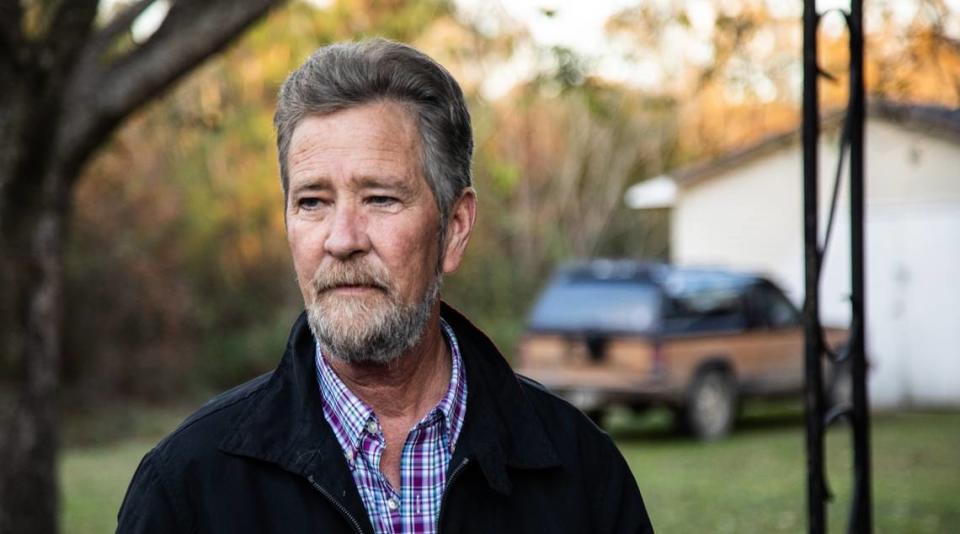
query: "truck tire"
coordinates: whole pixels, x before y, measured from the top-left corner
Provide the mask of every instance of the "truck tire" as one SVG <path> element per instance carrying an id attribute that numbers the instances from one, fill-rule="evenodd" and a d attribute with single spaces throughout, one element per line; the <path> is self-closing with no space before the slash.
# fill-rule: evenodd
<path id="1" fill-rule="evenodd" d="M 702 440 L 715 440 L 727 435 L 733 427 L 737 412 L 737 391 L 733 377 L 729 371 L 719 367 L 710 367 L 699 372 L 691 383 L 683 411 L 685 429 L 696 438 Z"/>

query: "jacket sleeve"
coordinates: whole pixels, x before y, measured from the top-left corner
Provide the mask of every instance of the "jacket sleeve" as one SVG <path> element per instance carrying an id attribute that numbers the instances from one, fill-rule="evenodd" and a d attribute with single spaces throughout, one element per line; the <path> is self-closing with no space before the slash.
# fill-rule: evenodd
<path id="1" fill-rule="evenodd" d="M 636 481 L 621 453 L 610 441 L 610 452 L 604 455 L 607 460 L 604 467 L 606 484 L 601 486 L 602 490 L 595 501 L 598 507 L 597 519 L 598 527 L 597 532 L 616 534 L 653 534 L 654 531 Z"/>
<path id="2" fill-rule="evenodd" d="M 131 482 L 118 514 L 117 534 L 173 534 L 187 532 L 183 525 L 182 518 L 178 517 L 174 501 L 164 482 L 156 450 L 147 454 L 142 460 Z"/>

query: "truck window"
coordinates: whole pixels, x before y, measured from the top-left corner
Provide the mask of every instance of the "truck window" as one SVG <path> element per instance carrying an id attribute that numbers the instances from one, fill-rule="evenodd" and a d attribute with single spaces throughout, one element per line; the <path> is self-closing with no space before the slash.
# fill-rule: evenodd
<path id="1" fill-rule="evenodd" d="M 633 281 L 586 280 L 582 279 L 568 280 L 563 279 L 552 282 L 542 295 L 532 311 L 529 322 L 530 329 L 573 332 L 608 333 L 649 333 L 658 327 L 661 299 L 659 290 L 651 284 Z"/>
<path id="2" fill-rule="evenodd" d="M 777 329 L 794 327 L 800 325 L 800 317 L 798 311 L 781 291 L 767 281 L 754 286 L 749 292 L 747 297 L 752 326 Z"/>

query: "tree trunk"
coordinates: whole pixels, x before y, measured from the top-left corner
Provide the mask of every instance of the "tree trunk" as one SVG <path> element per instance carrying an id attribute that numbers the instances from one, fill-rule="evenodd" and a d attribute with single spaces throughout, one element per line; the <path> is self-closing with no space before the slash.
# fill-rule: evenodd
<path id="1" fill-rule="evenodd" d="M 60 113 L 55 98 L 57 87 L 42 69 L 1 63 L 7 75 L 0 84 L 0 193 L 0 533 L 54 533 L 58 531 L 57 464 L 58 435 L 56 395 L 61 338 L 63 238 L 67 206 L 63 176 L 54 175 L 53 134 Z"/>
<path id="2" fill-rule="evenodd" d="M 196 0 L 171 2 L 170 10 L 149 40 L 110 60 L 112 45 L 153 1 L 136 0 L 103 26 L 95 25 L 99 0 L 74 0 L 42 3 L 32 11 L 47 32 L 43 36 L 31 35 L 21 27 L 26 19 L 22 0 L 0 0 L 0 534 L 57 533 L 58 525 L 57 453 L 58 449 L 57 392 L 62 337 L 63 261 L 66 222 L 69 216 L 70 191 L 86 161 L 130 113 L 164 91 L 201 62 L 223 48 L 282 0 Z"/>
<path id="3" fill-rule="evenodd" d="M 0 533 L 54 533 L 58 531 L 57 521 L 59 501 L 57 492 L 56 453 L 59 445 L 56 395 L 58 360 L 61 349 L 63 236 L 66 214 L 48 206 L 27 219 L 1 237 L 3 246 L 0 256 L 4 313 L 0 317 L 3 334 L 3 359 L 0 380 L 0 468 Z"/>

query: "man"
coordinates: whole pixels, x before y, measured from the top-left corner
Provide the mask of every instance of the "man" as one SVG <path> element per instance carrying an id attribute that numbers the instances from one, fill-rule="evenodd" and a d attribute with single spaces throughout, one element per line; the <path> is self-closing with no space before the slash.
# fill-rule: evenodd
<path id="1" fill-rule="evenodd" d="M 653 532 L 636 483 L 612 440 L 569 405 L 512 371 L 492 343 L 462 316 L 439 301 L 441 278 L 459 267 L 476 218 L 476 195 L 471 187 L 470 166 L 473 143 L 469 117 L 460 88 L 447 71 L 420 52 L 399 43 L 377 40 L 321 48 L 283 84 L 275 117 L 288 239 L 306 310 L 294 326 L 278 369 L 213 399 L 143 458 L 119 513 L 119 533 L 221 532 L 412 533 L 429 532 Z"/>

